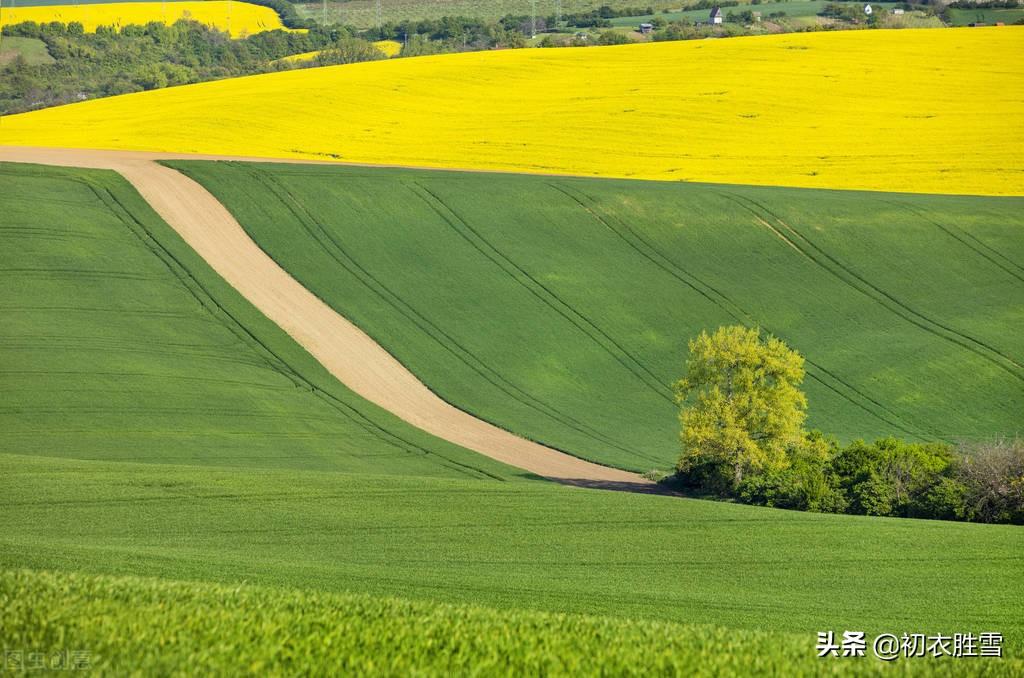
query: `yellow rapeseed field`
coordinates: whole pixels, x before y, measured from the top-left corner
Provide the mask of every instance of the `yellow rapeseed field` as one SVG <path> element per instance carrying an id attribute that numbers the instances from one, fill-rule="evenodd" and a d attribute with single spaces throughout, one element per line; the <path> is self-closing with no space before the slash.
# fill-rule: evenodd
<path id="1" fill-rule="evenodd" d="M 291 55 L 275 60 L 275 62 L 296 63 L 311 61 L 317 57 L 323 50 L 314 50 L 316 51 L 305 52 Z"/>
<path id="2" fill-rule="evenodd" d="M 380 40 L 372 43 L 374 47 L 388 57 L 392 57 L 400 53 L 402 45 L 399 42 L 391 40 Z M 316 50 L 314 51 L 300 53 L 283 57 L 275 61 L 290 63 L 300 63 L 314 60 L 320 54 L 326 50 Z"/>
<path id="3" fill-rule="evenodd" d="M 387 56 L 392 57 L 398 55 L 401 51 L 402 47 L 402 43 L 394 40 L 381 40 L 373 43 L 375 47 Z"/>
<path id="4" fill-rule="evenodd" d="M 468 53 L 299 70 L 128 95 L 12 116 L 0 124 L 0 144 L 130 149 L 657 179 L 939 193 L 1024 194 L 1024 129 L 1019 116 L 1024 94 L 1024 27 L 846 31 L 574 49 L 533 49 Z"/>
<path id="5" fill-rule="evenodd" d="M 0 26 L 32 21 L 39 23 L 58 22 L 65 23 L 80 22 L 87 32 L 94 32 L 98 26 L 141 24 L 156 21 L 170 24 L 186 16 L 196 21 L 229 32 L 233 37 L 284 28 L 277 13 L 270 8 L 236 1 L 218 0 L 177 2 L 134 2 L 18 7 L 3 7 Z"/>

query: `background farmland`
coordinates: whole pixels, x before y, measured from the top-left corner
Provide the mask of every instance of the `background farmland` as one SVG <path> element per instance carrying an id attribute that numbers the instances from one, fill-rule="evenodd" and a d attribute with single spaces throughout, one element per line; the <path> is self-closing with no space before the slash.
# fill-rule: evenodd
<path id="1" fill-rule="evenodd" d="M 725 40 L 697 40 L 588 49 L 519 49 L 388 60 L 246 77 L 95 100 L 4 117 L 0 143 L 198 153 L 633 178 L 917 192 L 1017 195 L 1024 166 L 1024 132 L 1014 122 L 1024 74 L 1013 66 L 1024 27 L 976 29 L 804 33 Z M 522 110 L 523 91 L 530 91 L 531 107 Z M 983 51 L 992 57 L 979 64 L 975 54 Z M 943 68 L 919 68 L 920 63 L 941 63 Z M 864 68 L 865 63 L 886 63 L 885 67 Z"/>

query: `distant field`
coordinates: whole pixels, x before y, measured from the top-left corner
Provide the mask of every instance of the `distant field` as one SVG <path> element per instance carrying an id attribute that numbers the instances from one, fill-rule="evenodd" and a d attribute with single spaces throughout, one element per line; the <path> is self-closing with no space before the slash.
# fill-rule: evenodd
<path id="1" fill-rule="evenodd" d="M 50 55 L 44 42 L 34 38 L 29 38 L 9 36 L 3 36 L 0 40 L 0 65 L 6 64 L 21 55 L 29 65 L 51 64 L 55 61 Z"/>
<path id="2" fill-rule="evenodd" d="M 152 2 L 127 2 L 68 4 L 59 5 L 43 4 L 32 6 L 18 5 L 4 9 L 0 26 L 32 21 L 39 23 L 52 22 L 70 23 L 81 22 L 87 32 L 94 32 L 98 26 L 120 26 L 158 21 L 169 24 L 186 17 L 228 32 L 234 37 L 253 34 L 269 30 L 284 29 L 278 14 L 270 8 L 241 2 L 231 2 L 227 0 L 210 0 L 206 1 Z"/>
<path id="3" fill-rule="evenodd" d="M 437 19 L 447 16 L 462 16 L 481 19 L 495 20 L 507 15 L 530 16 L 533 6 L 531 0 L 434 0 L 427 2 L 423 0 L 383 0 L 381 16 L 383 21 L 397 23 L 407 20 Z M 681 3 L 676 1 L 656 0 L 649 2 L 626 0 L 601 0 L 597 2 L 588 2 L 581 0 L 538 0 L 536 4 L 538 16 L 554 15 L 560 5 L 562 14 L 590 11 L 604 4 L 614 8 L 631 7 L 653 7 L 657 10 L 670 7 L 678 7 Z M 376 0 L 350 0 L 341 2 L 330 0 L 327 4 L 327 22 L 347 23 L 362 28 L 377 26 Z M 296 5 L 301 17 L 322 21 L 324 14 L 323 2 L 309 2 Z"/>
<path id="4" fill-rule="evenodd" d="M 0 304 L 4 321 L 0 326 L 0 452 L 131 461 L 484 477 L 517 475 L 514 470 L 437 440 L 396 420 L 342 388 L 323 368 L 219 278 L 150 209 L 128 184 L 112 173 L 37 168 L 0 163 L 0 279 L 6 292 Z"/>
<path id="5" fill-rule="evenodd" d="M 400 53 L 403 44 L 396 41 L 388 40 L 383 40 L 372 43 L 375 47 L 388 57 L 393 57 Z M 313 51 L 290 55 L 277 60 L 278 62 L 293 63 L 301 63 L 315 60 L 324 50 Z"/>
<path id="6" fill-rule="evenodd" d="M 809 358 L 810 424 L 846 439 L 894 434 L 926 439 L 975 438 L 1019 432 L 1024 399 L 1024 274 L 1024 199 L 922 196 L 331 167 L 175 162 L 223 201 L 261 246 L 308 288 L 367 331 L 445 399 L 494 423 L 585 458 L 638 471 L 672 465 L 678 453 L 677 423 L 669 385 L 682 375 L 687 340 L 705 329 L 738 322 L 774 331 Z"/>
<path id="7" fill-rule="evenodd" d="M 756 5 L 744 4 L 734 7 L 722 7 L 723 15 L 732 12 L 737 14 L 745 10 L 760 11 L 765 19 L 771 12 L 784 11 L 787 17 L 801 17 L 814 16 L 821 12 L 829 0 L 794 0 L 790 2 L 767 2 Z M 666 13 L 660 12 L 656 14 L 631 17 L 622 17 L 611 19 L 613 26 L 633 26 L 643 21 L 649 21 L 655 17 L 661 17 L 668 21 L 707 21 L 711 10 L 703 9 L 701 10 L 675 11 Z M 888 8 L 898 3 L 871 3 Z"/>
<path id="8" fill-rule="evenodd" d="M 947 9 L 952 25 L 957 26 L 965 26 L 971 23 L 980 22 L 990 24 L 1001 22 L 1008 24 L 1013 24 L 1024 18 L 1024 8 L 1014 9 L 951 9 Z"/>
<path id="9" fill-rule="evenodd" d="M 1016 123 L 1018 94 L 1024 97 L 1024 65 L 1015 58 L 1024 28 L 823 32 L 598 48 L 488 51 L 297 70 L 112 97 L 6 117 L 0 133 L 0 144 L 153 150 L 655 179 L 899 191 L 995 195 L 1024 193 L 1024 129 Z M 530 91 L 532 106 L 522 109 L 522 92 Z M 865 68 L 864 63 L 884 63 L 886 68 Z M 992 55 L 979 64 L 977 53 Z"/>

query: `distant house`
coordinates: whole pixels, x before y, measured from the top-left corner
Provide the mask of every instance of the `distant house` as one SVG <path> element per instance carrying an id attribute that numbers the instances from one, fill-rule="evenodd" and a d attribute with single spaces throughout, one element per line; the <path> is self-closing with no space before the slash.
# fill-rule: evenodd
<path id="1" fill-rule="evenodd" d="M 716 6 L 711 11 L 709 17 L 708 23 L 712 25 L 719 25 L 723 23 L 723 16 L 721 8 Z"/>
<path id="2" fill-rule="evenodd" d="M 653 29 L 653 24 L 649 23 L 640 23 L 639 28 L 639 32 L 642 34 L 648 34 L 652 33 Z"/>
<path id="3" fill-rule="evenodd" d="M 893 8 L 890 12 L 894 15 L 904 15 L 905 11 L 903 8 Z"/>
<path id="4" fill-rule="evenodd" d="M 873 11 L 872 5 L 868 4 L 867 3 L 864 7 L 863 11 L 864 11 L 865 15 L 872 15 Z"/>
<path id="5" fill-rule="evenodd" d="M 762 18 L 761 12 L 759 11 L 754 11 L 753 13 L 753 17 L 755 22 L 761 22 Z"/>

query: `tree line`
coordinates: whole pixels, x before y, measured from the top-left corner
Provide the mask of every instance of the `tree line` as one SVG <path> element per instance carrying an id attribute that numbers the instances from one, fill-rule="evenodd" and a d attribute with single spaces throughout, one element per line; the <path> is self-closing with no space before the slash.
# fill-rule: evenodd
<path id="1" fill-rule="evenodd" d="M 385 56 L 369 42 L 356 35 L 355 30 L 344 26 L 314 27 L 307 33 L 268 31 L 240 39 L 231 39 L 228 34 L 197 22 L 182 19 L 171 25 L 155 22 L 118 28 L 101 26 L 93 33 L 85 33 L 80 23 L 23 23 L 3 28 L 4 35 L 42 39 L 55 62 L 51 64 L 30 65 L 23 58 L 16 58 L 0 69 L 0 113 L 13 113 L 94 98 L 299 67 L 277 60 L 296 53 L 325 50 L 316 63 L 321 65 L 380 59 Z"/>

